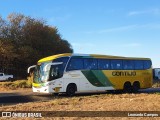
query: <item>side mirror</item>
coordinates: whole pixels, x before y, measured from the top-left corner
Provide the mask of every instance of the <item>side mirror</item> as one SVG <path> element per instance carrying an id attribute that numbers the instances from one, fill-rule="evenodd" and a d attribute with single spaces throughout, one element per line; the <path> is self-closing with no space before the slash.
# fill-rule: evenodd
<path id="1" fill-rule="evenodd" d="M 37 65 L 33 65 L 31 66 L 27 69 L 27 73 L 29 73 L 31 68 L 37 67 L 35 66 Z"/>

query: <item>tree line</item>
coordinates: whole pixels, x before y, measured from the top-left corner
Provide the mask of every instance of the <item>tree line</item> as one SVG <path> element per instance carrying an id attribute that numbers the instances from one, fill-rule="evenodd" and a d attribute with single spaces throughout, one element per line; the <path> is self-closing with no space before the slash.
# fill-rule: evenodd
<path id="1" fill-rule="evenodd" d="M 10 74 L 12 74 L 18 78 L 22 78 L 26 77 L 26 71 L 29 66 L 37 63 L 38 60 L 44 57 L 56 54 L 70 52 L 68 53 L 72 53 L 73 51 L 71 44 L 66 40 L 62 38 L 57 28 L 52 26 L 48 25 L 46 21 L 42 19 L 36 19 L 29 16 L 24 16 L 26 15 L 13 13 L 8 15 L 7 19 L 2 19 L 4 18 L 0 17 L 0 72 L 4 72 Z"/>

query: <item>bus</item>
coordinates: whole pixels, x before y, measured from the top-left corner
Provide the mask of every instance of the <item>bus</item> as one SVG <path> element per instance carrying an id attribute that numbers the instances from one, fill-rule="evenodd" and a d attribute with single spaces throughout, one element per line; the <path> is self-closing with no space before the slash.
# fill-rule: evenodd
<path id="1" fill-rule="evenodd" d="M 30 72 L 30 69 L 34 68 L 32 88 L 34 93 L 35 92 L 52 93 L 56 95 L 60 93 L 65 93 L 70 96 L 72 96 L 76 93 L 83 92 L 89 92 L 118 90 L 122 90 L 126 92 L 136 92 L 140 89 L 150 88 L 152 85 L 152 63 L 150 58 L 123 57 L 119 56 L 102 55 L 94 54 L 79 54 L 65 53 L 63 54 L 59 54 L 47 57 L 39 60 L 37 64 L 29 67 L 27 72 Z"/>

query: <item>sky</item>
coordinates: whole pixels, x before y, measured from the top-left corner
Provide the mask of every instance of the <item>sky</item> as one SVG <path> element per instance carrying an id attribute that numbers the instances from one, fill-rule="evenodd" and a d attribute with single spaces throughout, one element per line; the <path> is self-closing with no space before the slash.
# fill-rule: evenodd
<path id="1" fill-rule="evenodd" d="M 74 50 L 74 53 L 91 54 L 100 54 L 120 56 L 133 57 L 146 57 L 152 59 L 153 67 L 160 67 L 160 10 L 160 0 L 0 0 L 0 16 L 2 16 L 5 20 L 10 13 L 21 13 L 27 16 L 30 16 L 38 19 L 42 18 L 47 21 L 47 24 L 53 26 L 57 27 L 63 39 L 66 39 L 72 46 Z"/>

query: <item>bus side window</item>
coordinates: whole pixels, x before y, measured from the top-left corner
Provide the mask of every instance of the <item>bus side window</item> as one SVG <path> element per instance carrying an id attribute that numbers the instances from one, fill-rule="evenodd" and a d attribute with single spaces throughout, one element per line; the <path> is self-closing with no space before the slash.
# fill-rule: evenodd
<path id="1" fill-rule="evenodd" d="M 147 69 L 151 68 L 151 64 L 152 65 L 150 60 L 145 60 L 144 62 L 143 60 L 144 69 Z"/>
<path id="2" fill-rule="evenodd" d="M 93 59 L 87 58 L 85 59 L 84 60 L 84 69 L 95 70 L 97 69 L 97 59 Z"/>
<path id="3" fill-rule="evenodd" d="M 58 65 L 51 65 L 49 77 L 49 81 L 52 80 L 59 78 L 63 76 L 63 68 L 62 64 Z"/>
<path id="4" fill-rule="evenodd" d="M 76 70 L 80 70 L 83 69 L 83 59 L 79 58 L 71 58 L 71 59 L 67 67 L 66 71 Z"/>
<path id="5" fill-rule="evenodd" d="M 98 59 L 98 69 L 102 70 L 106 70 L 110 69 L 110 60 L 104 59 Z"/>
<path id="6" fill-rule="evenodd" d="M 111 60 L 111 69 L 116 70 L 118 70 L 122 69 L 122 60 Z"/>
<path id="7" fill-rule="evenodd" d="M 134 62 L 131 60 L 123 60 L 123 69 L 126 70 L 130 70 L 134 69 Z"/>
<path id="8" fill-rule="evenodd" d="M 58 58 L 52 61 L 55 62 L 63 62 L 63 69 L 64 69 L 69 59 L 69 57 L 62 57 Z"/>
<path id="9" fill-rule="evenodd" d="M 143 61 L 141 60 L 134 60 L 135 70 L 143 70 L 144 69 L 143 65 Z"/>

